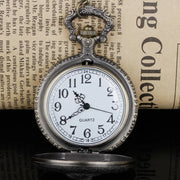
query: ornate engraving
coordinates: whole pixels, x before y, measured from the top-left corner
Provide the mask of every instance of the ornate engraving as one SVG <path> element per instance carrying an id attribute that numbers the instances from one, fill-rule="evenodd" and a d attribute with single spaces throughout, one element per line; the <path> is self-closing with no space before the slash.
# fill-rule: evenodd
<path id="1" fill-rule="evenodd" d="M 103 19 L 105 23 L 106 23 L 105 28 L 99 37 L 99 42 L 104 43 L 102 42 L 106 42 L 107 38 L 107 34 L 114 28 L 114 22 L 113 20 L 105 10 L 101 10 L 89 5 L 87 5 L 79 10 L 79 14 L 82 16 L 89 16 L 89 15 L 98 17 Z M 77 40 L 77 36 L 75 30 L 75 29 L 72 24 L 72 21 L 79 16 L 76 10 L 74 10 L 66 17 L 65 22 L 66 27 L 69 29 L 70 33 L 70 40 L 75 41 Z"/>

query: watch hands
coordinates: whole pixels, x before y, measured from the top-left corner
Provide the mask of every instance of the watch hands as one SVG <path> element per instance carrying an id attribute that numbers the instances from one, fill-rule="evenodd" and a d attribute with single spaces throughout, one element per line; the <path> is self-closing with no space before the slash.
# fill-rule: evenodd
<path id="1" fill-rule="evenodd" d="M 80 107 L 80 108 L 67 118 L 66 120 L 70 119 L 78 115 L 84 111 L 85 109 L 82 107 Z"/>
<path id="2" fill-rule="evenodd" d="M 86 110 L 91 109 L 92 109 L 106 113 L 113 115 L 113 113 L 103 110 L 97 108 L 89 107 L 91 106 L 87 103 L 83 104 L 85 105 L 80 105 L 82 106 L 65 120 L 67 120 L 72 118 L 78 115 Z"/>
<path id="3" fill-rule="evenodd" d="M 91 107 L 89 108 L 92 109 L 103 112 L 111 114 L 113 114 L 113 113 L 103 110 L 97 108 Z"/>
<path id="4" fill-rule="evenodd" d="M 75 100 L 76 104 L 81 104 L 79 103 L 85 104 L 84 99 L 85 99 L 85 95 L 81 93 L 79 95 L 77 92 L 73 91 L 73 92 L 75 96 Z"/>
<path id="5" fill-rule="evenodd" d="M 85 96 L 85 95 L 81 93 L 79 95 L 77 92 L 73 91 L 73 92 L 75 96 L 75 101 L 77 104 L 81 104 L 79 105 L 84 108 L 86 110 L 87 110 L 91 107 L 90 106 L 89 104 L 84 102 Z"/>
<path id="6" fill-rule="evenodd" d="M 111 114 L 112 116 L 113 113 L 103 110 L 96 108 L 90 106 L 90 104 L 84 102 L 85 96 L 85 95 L 81 93 L 79 95 L 77 92 L 73 91 L 73 92 L 75 96 L 75 101 L 78 105 L 79 103 L 81 107 L 85 110 L 92 109 L 106 113 Z"/>
<path id="7" fill-rule="evenodd" d="M 90 108 L 90 105 L 89 104 L 84 102 L 85 96 L 85 95 L 81 93 L 79 95 L 77 92 L 73 91 L 73 92 L 75 96 L 75 100 L 76 104 L 80 104 L 80 106 L 78 110 L 73 113 L 71 113 L 73 114 L 69 116 L 66 120 L 68 120 L 78 115 L 84 111 Z"/>

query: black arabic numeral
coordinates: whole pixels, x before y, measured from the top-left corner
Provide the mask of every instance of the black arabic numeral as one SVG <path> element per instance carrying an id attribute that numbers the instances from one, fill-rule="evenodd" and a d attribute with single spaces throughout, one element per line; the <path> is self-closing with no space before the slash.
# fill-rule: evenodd
<path id="1" fill-rule="evenodd" d="M 89 74 L 84 74 L 86 75 L 82 75 L 81 78 L 81 83 L 83 84 L 87 84 L 91 83 L 90 79 L 91 81 L 91 75 Z"/>
<path id="2" fill-rule="evenodd" d="M 113 115 L 111 115 L 107 121 L 107 122 L 112 124 L 116 121 L 113 119 Z"/>
<path id="3" fill-rule="evenodd" d="M 76 88 L 77 83 L 75 82 L 77 82 L 76 79 L 69 79 L 69 88 Z"/>
<path id="4" fill-rule="evenodd" d="M 65 116 L 61 116 L 60 119 L 60 124 L 62 125 L 66 125 L 67 121 L 66 117 Z"/>
<path id="5" fill-rule="evenodd" d="M 89 138 L 91 135 L 91 130 L 87 128 L 87 129 L 84 130 L 84 136 L 85 138 Z"/>
<path id="6" fill-rule="evenodd" d="M 59 98 L 67 98 L 69 94 L 68 90 L 66 89 L 59 89 Z"/>
<path id="7" fill-rule="evenodd" d="M 102 87 L 102 80 L 103 79 L 99 78 L 99 87 Z"/>
<path id="8" fill-rule="evenodd" d="M 61 110 L 62 106 L 60 102 L 56 102 L 54 105 L 55 111 L 58 112 Z"/>
<path id="9" fill-rule="evenodd" d="M 98 125 L 98 132 L 99 134 L 103 134 L 105 131 L 103 127 L 103 125 Z"/>
<path id="10" fill-rule="evenodd" d="M 106 95 L 110 97 L 113 96 L 113 89 L 110 87 L 108 87 L 107 90 L 108 94 Z"/>
<path id="11" fill-rule="evenodd" d="M 116 101 L 112 101 L 113 105 L 112 107 L 111 105 L 112 110 L 116 111 L 117 109 L 118 111 L 119 107 Z"/>
<path id="12" fill-rule="evenodd" d="M 74 135 L 76 130 L 77 126 L 71 126 L 69 127 L 73 129 L 72 134 L 73 135 Z"/>

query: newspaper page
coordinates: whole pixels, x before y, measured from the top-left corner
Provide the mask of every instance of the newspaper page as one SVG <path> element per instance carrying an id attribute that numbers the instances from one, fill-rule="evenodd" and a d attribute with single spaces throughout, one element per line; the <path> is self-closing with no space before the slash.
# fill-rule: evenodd
<path id="1" fill-rule="evenodd" d="M 163 1 L 153 0 L 115 0 L 111 1 L 107 0 L 91 0 L 90 4 L 100 9 L 106 9 L 114 19 L 115 23 L 115 29 L 109 33 L 107 43 L 97 45 L 96 49 L 96 53 L 118 63 L 127 73 L 134 83 L 140 108 L 153 109 L 180 109 L 180 12 L 180 0 Z M 69 41 L 69 33 L 64 24 L 64 19 L 69 12 L 76 7 L 79 0 L 0 0 L 0 109 L 33 109 L 34 100 L 39 84 L 49 69 L 53 67 L 58 61 L 70 56 L 80 53 L 81 49 L 80 44 Z M 75 20 L 76 29 L 81 28 L 86 24 L 92 25 L 98 32 L 103 29 L 104 23 L 98 18 L 81 19 Z"/>

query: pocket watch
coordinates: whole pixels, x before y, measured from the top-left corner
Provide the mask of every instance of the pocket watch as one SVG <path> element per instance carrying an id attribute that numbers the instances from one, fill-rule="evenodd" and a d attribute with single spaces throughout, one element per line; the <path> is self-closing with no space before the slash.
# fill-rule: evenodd
<path id="1" fill-rule="evenodd" d="M 127 164 L 132 164 L 132 158 L 118 155 L 103 155 L 99 152 L 111 151 L 121 145 L 129 135 L 135 124 L 137 116 L 137 101 L 134 88 L 131 81 L 126 73 L 114 62 L 96 54 L 94 50 L 96 44 L 106 42 L 108 33 L 113 29 L 114 25 L 113 19 L 106 12 L 87 4 L 77 10 L 73 10 L 65 19 L 65 24 L 70 32 L 70 40 L 79 42 L 82 46 L 82 50 L 80 54 L 68 58 L 60 62 L 51 70 L 47 74 L 41 84 L 35 102 L 35 112 L 38 124 L 43 135 L 55 146 L 59 149 L 64 149 L 71 153 L 40 154 L 35 156 L 35 162 L 37 164 L 59 169 L 66 167 L 78 167 L 82 166 L 89 167 L 101 168 L 105 171 L 110 168 L 112 173 L 112 167 L 127 167 Z M 97 35 L 96 31 L 92 27 L 88 25 L 77 34 L 71 22 L 79 16 L 96 16 L 103 19 L 106 24 L 105 28 L 101 34 Z"/>

